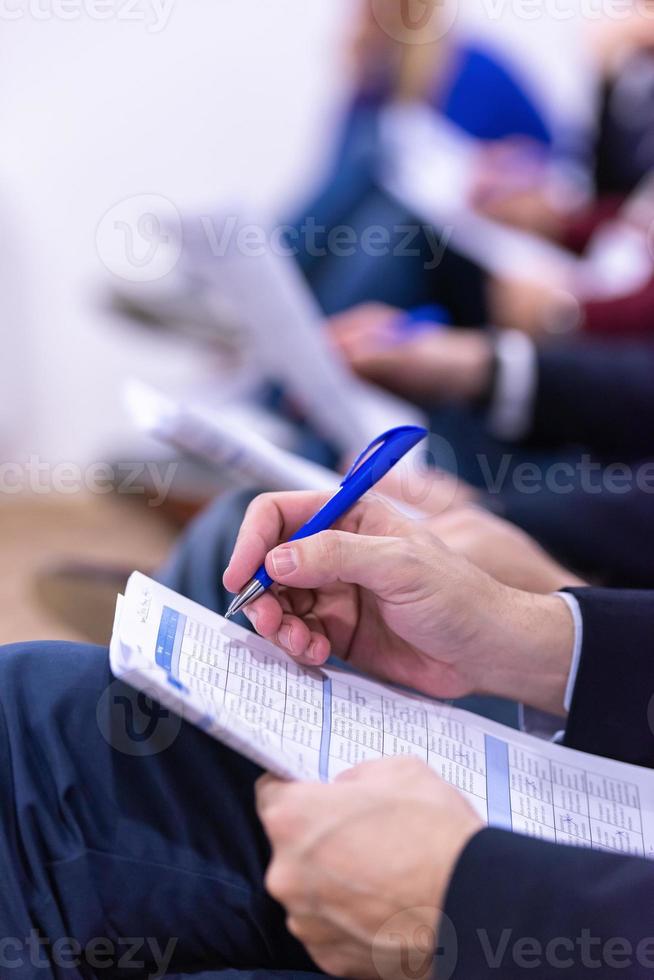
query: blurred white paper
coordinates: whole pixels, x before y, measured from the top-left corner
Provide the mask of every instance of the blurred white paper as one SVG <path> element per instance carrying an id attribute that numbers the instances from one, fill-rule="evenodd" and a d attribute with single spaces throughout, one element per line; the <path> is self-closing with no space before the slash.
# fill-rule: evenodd
<path id="1" fill-rule="evenodd" d="M 217 413 L 198 405 L 178 403 L 139 381 L 130 381 L 126 389 L 126 401 L 131 414 L 142 431 L 188 455 L 205 461 L 235 482 L 258 490 L 279 491 L 336 491 L 344 478 L 336 472 L 276 446 L 263 436 L 240 423 L 226 405 Z M 416 519 L 424 517 L 425 513 L 410 503 L 392 498 L 393 505 L 405 516 Z M 410 486 L 409 478 L 412 472 L 408 469 L 406 487 Z"/>
<path id="2" fill-rule="evenodd" d="M 144 432 L 188 455 L 201 459 L 225 473 L 235 482 L 265 490 L 331 490 L 338 487 L 341 479 L 335 472 L 280 448 L 252 429 L 237 422 L 227 405 L 219 413 L 198 405 L 174 401 L 147 385 L 138 381 L 130 381 L 126 389 L 127 405 L 135 421 Z"/>
<path id="3" fill-rule="evenodd" d="M 424 425 L 425 417 L 415 406 L 357 378 L 330 343 L 324 327 L 325 319 L 293 259 L 270 246 L 273 236 L 268 225 L 239 218 L 232 228 L 229 245 L 212 265 L 212 276 L 217 288 L 235 310 L 249 335 L 252 356 L 265 376 L 278 382 L 298 406 L 315 430 L 326 439 L 345 457 L 357 454 L 384 431 L 403 424 Z M 249 227 L 264 233 L 269 244 L 251 248 L 246 255 L 239 245 L 247 237 L 238 232 Z"/>
<path id="4" fill-rule="evenodd" d="M 545 277 L 553 278 L 561 288 L 576 283 L 581 271 L 581 263 L 572 253 L 535 235 L 512 228 L 477 214 L 468 204 L 478 143 L 462 130 L 428 108 L 429 107 L 394 107 L 386 110 L 382 123 L 382 131 L 386 152 L 381 181 L 388 192 L 423 220 L 448 230 L 452 247 L 494 276 L 542 282 Z"/>

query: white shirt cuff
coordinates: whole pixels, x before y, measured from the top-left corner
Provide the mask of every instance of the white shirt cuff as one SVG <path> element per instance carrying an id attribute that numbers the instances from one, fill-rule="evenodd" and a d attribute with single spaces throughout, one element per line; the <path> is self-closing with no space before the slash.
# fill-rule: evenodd
<path id="1" fill-rule="evenodd" d="M 580 664 L 583 644 L 583 620 L 579 603 L 573 595 L 563 592 L 557 592 L 557 596 L 566 602 L 573 618 L 575 635 L 572 660 L 564 698 L 564 705 L 566 712 L 570 712 Z"/>
<path id="2" fill-rule="evenodd" d="M 570 610 L 574 623 L 574 644 L 571 665 L 564 697 L 564 707 L 567 713 L 571 707 L 580 664 L 583 644 L 583 620 L 579 603 L 573 595 L 566 593 L 559 592 L 555 594 L 564 601 Z M 543 712 L 525 705 L 519 705 L 519 722 L 521 730 L 541 738 L 558 742 L 563 740 L 564 732 L 560 730 L 561 719 L 556 716 Z"/>
<path id="3" fill-rule="evenodd" d="M 533 407 L 536 394 L 538 375 L 537 355 L 535 346 L 529 338 L 517 331 L 506 331 L 499 334 L 496 343 L 497 372 L 495 386 L 491 401 L 488 420 L 489 429 L 497 438 L 507 441 L 517 441 L 527 435 L 533 418 Z"/>

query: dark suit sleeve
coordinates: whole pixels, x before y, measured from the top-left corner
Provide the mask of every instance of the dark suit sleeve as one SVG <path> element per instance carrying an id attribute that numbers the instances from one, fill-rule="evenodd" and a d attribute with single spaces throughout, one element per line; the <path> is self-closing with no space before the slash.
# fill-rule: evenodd
<path id="1" fill-rule="evenodd" d="M 563 975 L 579 978 L 622 976 L 631 980 L 654 976 L 654 863 L 644 859 L 556 845 L 488 828 L 472 839 L 457 864 L 446 898 L 445 915 L 436 952 L 436 972 L 456 980 L 479 980 L 496 976 L 511 980 L 534 976 L 542 980 L 557 980 Z M 654 592 L 622 592 L 588 589 L 572 589 L 581 606 L 584 628 L 581 662 L 565 738 L 569 747 L 645 766 L 654 767 L 654 735 L 650 725 L 654 678 Z"/>
<path id="2" fill-rule="evenodd" d="M 654 461 L 637 465 L 636 485 L 628 488 L 626 492 L 613 492 L 602 471 L 588 470 L 586 477 L 559 475 L 557 485 L 545 483 L 533 493 L 526 493 L 511 485 L 496 495 L 489 494 L 487 501 L 489 507 L 533 536 L 566 567 L 573 569 L 589 580 L 620 588 L 647 589 L 654 587 Z"/>
<path id="3" fill-rule="evenodd" d="M 654 864 L 646 860 L 550 844 L 490 828 L 479 833 L 466 848 L 455 869 L 445 903 L 445 913 L 436 950 L 434 975 L 453 980 L 525 980 L 529 977 L 548 980 L 622 977 L 629 980 L 654 977 Z"/>
<path id="4" fill-rule="evenodd" d="M 580 604 L 583 622 L 583 644 L 580 664 L 565 736 L 565 744 L 579 750 L 654 769 L 654 592 L 621 591 L 597 589 L 571 589 Z"/>
<path id="5" fill-rule="evenodd" d="M 627 345 L 588 342 L 542 351 L 538 360 L 538 384 L 529 441 L 541 445 L 580 444 L 599 454 L 619 454 L 619 458 L 645 458 L 651 455 L 654 449 L 654 345 L 646 344 Z"/>

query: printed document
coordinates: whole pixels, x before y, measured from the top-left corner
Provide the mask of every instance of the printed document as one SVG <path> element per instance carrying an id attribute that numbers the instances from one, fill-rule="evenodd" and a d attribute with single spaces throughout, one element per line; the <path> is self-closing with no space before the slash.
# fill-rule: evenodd
<path id="1" fill-rule="evenodd" d="M 580 753 L 515 731 L 449 705 L 378 683 L 338 666 L 310 669 L 301 667 L 272 644 L 137 573 L 133 574 L 118 604 L 110 654 L 113 674 L 269 771 L 291 779 L 330 781 L 344 770 L 366 760 L 405 754 L 419 757 L 457 788 L 489 824 L 553 842 L 654 858 L 654 774 L 647 770 Z"/>

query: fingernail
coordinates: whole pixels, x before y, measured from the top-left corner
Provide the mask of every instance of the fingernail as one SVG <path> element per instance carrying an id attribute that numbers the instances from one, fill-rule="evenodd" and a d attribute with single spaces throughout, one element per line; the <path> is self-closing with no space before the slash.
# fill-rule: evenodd
<path id="1" fill-rule="evenodd" d="M 275 550 L 272 554 L 272 562 L 274 573 L 278 576 L 285 576 L 294 572 L 297 568 L 297 557 L 295 548 L 288 546 L 283 546 Z"/>
<path id="2" fill-rule="evenodd" d="M 284 648 L 290 649 L 291 643 L 291 634 L 292 630 L 290 625 L 281 625 L 278 635 L 278 641 Z"/>
<path id="3" fill-rule="evenodd" d="M 312 643 L 307 650 L 305 655 L 307 660 L 311 663 L 317 663 L 318 659 L 318 655 L 315 648 L 315 644 Z"/>
<path id="4" fill-rule="evenodd" d="M 257 627 L 258 614 L 256 610 L 247 608 L 242 611 L 245 616 L 251 624 L 256 631 Z"/>

